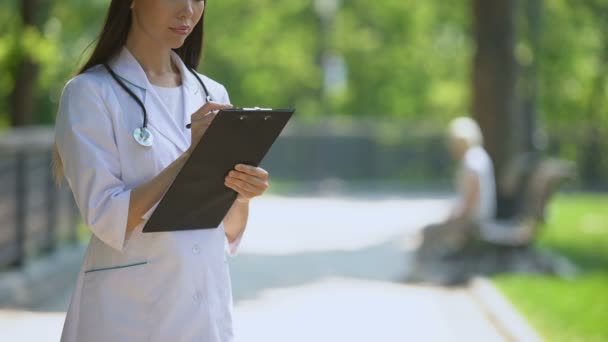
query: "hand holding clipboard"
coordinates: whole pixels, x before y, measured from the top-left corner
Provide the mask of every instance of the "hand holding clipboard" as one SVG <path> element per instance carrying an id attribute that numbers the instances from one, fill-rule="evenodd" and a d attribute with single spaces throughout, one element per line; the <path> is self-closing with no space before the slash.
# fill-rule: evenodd
<path id="1" fill-rule="evenodd" d="M 152 232 L 217 228 L 237 197 L 236 192 L 226 186 L 224 179 L 237 164 L 258 166 L 295 111 L 291 109 L 247 108 L 230 108 L 230 106 L 209 103 L 208 107 L 197 112 L 220 110 L 217 114 L 202 114 L 192 122 L 204 133 L 197 144 L 192 144 L 190 157 L 165 194 L 144 228 L 143 232 Z"/>

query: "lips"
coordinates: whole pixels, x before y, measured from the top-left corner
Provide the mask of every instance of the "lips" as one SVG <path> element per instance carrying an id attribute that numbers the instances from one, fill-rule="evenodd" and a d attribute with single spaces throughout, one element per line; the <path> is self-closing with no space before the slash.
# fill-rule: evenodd
<path id="1" fill-rule="evenodd" d="M 179 27 L 174 27 L 170 28 L 172 31 L 178 34 L 182 35 L 186 35 L 190 33 L 191 29 L 191 27 L 189 26 L 177 26 Z"/>

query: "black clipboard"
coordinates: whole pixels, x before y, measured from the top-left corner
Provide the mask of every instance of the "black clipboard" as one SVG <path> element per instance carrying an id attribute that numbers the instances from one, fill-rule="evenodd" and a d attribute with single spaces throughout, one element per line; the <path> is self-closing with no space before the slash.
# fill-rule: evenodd
<path id="1" fill-rule="evenodd" d="M 215 118 L 175 179 L 164 195 L 159 204 L 143 228 L 143 232 L 157 232 L 200 229 L 211 229 L 219 226 L 237 197 L 236 192 L 225 186 L 224 180 L 230 170 L 238 163 L 258 166 L 295 111 L 294 109 L 273 109 L 257 108 L 242 108 L 221 110 Z"/>

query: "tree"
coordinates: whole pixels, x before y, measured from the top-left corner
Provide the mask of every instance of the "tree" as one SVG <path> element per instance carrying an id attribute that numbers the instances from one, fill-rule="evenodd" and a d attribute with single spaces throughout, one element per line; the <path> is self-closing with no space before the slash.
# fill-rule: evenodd
<path id="1" fill-rule="evenodd" d="M 36 90 L 37 81 L 39 73 L 39 65 L 35 59 L 23 49 L 20 43 L 23 39 L 18 39 L 15 47 L 17 52 L 20 56 L 13 71 L 14 85 L 13 89 L 10 95 L 10 104 L 11 126 L 21 126 L 31 124 L 34 122 L 33 114 L 35 107 L 34 95 Z M 21 0 L 20 5 L 21 24 L 22 28 L 19 32 L 23 35 L 33 32 L 40 32 L 42 24 L 46 22 L 45 14 L 47 14 L 50 5 L 48 1 L 39 2 L 38 0 Z"/>
<path id="2" fill-rule="evenodd" d="M 514 154 L 514 129 L 515 98 L 517 67 L 514 53 L 515 41 L 515 0 L 473 0 L 474 37 L 477 44 L 473 65 L 473 108 L 474 116 L 480 125 L 484 135 L 485 145 L 494 163 L 497 182 L 501 179 L 508 163 Z M 498 185 L 497 192 L 498 215 L 502 216 L 505 209 L 504 204 L 507 200 Z"/>
<path id="3" fill-rule="evenodd" d="M 18 61 L 15 69 L 13 70 L 15 83 L 10 98 L 11 126 L 21 126 L 33 123 L 32 122 L 33 105 L 34 101 L 32 101 L 38 74 L 38 66 L 29 56 L 22 54 Z M 21 0 L 21 16 L 23 28 L 31 27 L 38 28 L 37 22 L 35 18 L 36 9 L 38 0 Z"/>
<path id="4" fill-rule="evenodd" d="M 335 18 L 333 33 L 327 37 L 327 49 L 344 58 L 349 73 L 345 91 L 332 93 L 327 99 L 330 112 L 341 115 L 406 120 L 419 132 L 439 133 L 450 118 L 474 112 L 487 136 L 493 158 L 501 166 L 512 154 L 531 149 L 533 132 L 540 127 L 549 134 L 549 152 L 578 162 L 587 178 L 608 182 L 608 158 L 597 152 L 608 148 L 608 111 L 603 110 L 608 97 L 605 52 L 608 11 L 605 0 L 573 0 L 479 1 L 467 2 L 385 0 L 381 2 L 343 0 Z M 312 2 L 279 2 L 268 0 L 224 0 L 208 2 L 206 48 L 200 70 L 225 84 L 235 104 L 286 107 L 297 107 L 299 116 L 317 120 L 323 115 L 319 99 L 323 76 L 319 65 L 320 27 Z M 52 124 L 61 90 L 91 51 L 90 45 L 101 27 L 108 0 L 46 0 L 0 0 L 0 127 L 6 127 L 13 121 Z M 27 21 L 34 24 L 24 27 L 23 3 L 38 3 L 33 19 L 28 8 Z M 397 138 L 404 128 L 399 125 L 389 125 Z M 506 97 L 492 105 L 494 95 Z M 12 118 L 30 112 L 31 118 Z M 503 53 L 505 57 L 494 58 L 494 53 Z M 37 71 L 27 66 L 27 62 L 37 66 Z M 470 87 L 472 67 L 474 82 Z"/>

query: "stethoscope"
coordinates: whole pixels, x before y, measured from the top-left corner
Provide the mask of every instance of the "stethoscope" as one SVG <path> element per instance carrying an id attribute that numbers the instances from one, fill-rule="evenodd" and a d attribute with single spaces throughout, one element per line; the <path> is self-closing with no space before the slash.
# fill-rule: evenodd
<path id="1" fill-rule="evenodd" d="M 143 113 L 143 126 L 135 129 L 133 133 L 133 136 L 136 142 L 142 146 L 148 147 L 152 146 L 154 138 L 153 136 L 147 127 L 148 120 L 147 115 L 147 111 L 143 103 L 126 85 L 118 76 L 107 64 L 103 64 L 115 81 L 136 101 L 141 108 Z M 187 68 L 196 78 L 202 87 L 205 93 L 205 97 L 207 102 L 213 101 L 211 96 L 202 80 L 193 68 L 187 66 Z"/>

